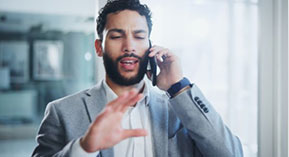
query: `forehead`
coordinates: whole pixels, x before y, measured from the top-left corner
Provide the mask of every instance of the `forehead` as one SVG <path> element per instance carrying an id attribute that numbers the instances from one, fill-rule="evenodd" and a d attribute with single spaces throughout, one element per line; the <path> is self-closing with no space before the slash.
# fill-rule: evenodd
<path id="1" fill-rule="evenodd" d="M 145 16 L 141 16 L 138 12 L 129 10 L 124 10 L 116 13 L 112 13 L 108 14 L 107 18 L 107 22 L 105 28 L 107 30 L 115 28 L 126 30 L 128 29 L 131 30 L 144 30 L 148 31 L 147 21 L 146 20 Z"/>

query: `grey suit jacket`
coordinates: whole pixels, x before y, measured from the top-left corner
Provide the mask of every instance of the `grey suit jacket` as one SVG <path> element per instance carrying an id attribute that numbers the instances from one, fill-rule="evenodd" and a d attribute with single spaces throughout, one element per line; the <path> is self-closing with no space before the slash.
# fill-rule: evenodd
<path id="1" fill-rule="evenodd" d="M 153 143 L 153 152 L 155 157 L 196 157 L 203 156 L 224 157 L 243 156 L 241 143 L 237 137 L 233 135 L 229 129 L 224 124 L 220 117 L 211 105 L 206 99 L 196 85 L 193 85 L 191 89 L 184 92 L 172 99 L 168 99 L 167 96 L 159 94 L 152 90 L 150 96 L 149 108 L 151 121 L 151 128 Z M 44 118 L 41 124 L 37 138 L 38 144 L 32 155 L 36 157 L 41 156 L 53 156 L 58 157 L 62 156 L 69 157 L 70 155 L 73 143 L 79 138 L 84 135 L 90 124 L 94 120 L 104 107 L 106 103 L 103 85 L 100 81 L 95 87 L 61 99 L 49 103 L 46 109 Z M 113 148 L 101 150 L 98 156 L 109 157 L 113 157 Z"/>

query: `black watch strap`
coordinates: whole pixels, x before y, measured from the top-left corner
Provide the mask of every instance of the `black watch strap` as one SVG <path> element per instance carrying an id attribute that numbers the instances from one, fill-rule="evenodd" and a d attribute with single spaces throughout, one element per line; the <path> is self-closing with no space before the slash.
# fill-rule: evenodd
<path id="1" fill-rule="evenodd" d="M 192 86 L 190 82 L 187 78 L 184 77 L 183 79 L 176 83 L 171 86 L 167 91 L 168 95 L 171 97 L 172 97 L 182 89 L 187 86 Z"/>

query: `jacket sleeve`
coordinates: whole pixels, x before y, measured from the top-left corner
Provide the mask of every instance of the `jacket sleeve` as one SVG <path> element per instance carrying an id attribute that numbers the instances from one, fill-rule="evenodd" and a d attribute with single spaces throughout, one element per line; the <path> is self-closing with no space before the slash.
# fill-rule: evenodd
<path id="1" fill-rule="evenodd" d="M 61 125 L 61 123 L 54 105 L 53 103 L 49 103 L 46 109 L 44 118 L 41 123 L 38 134 L 36 138 L 38 144 L 34 150 L 32 156 L 35 157 L 40 157 L 38 156 L 44 157 L 48 156 L 51 157 L 59 157 L 70 156 L 71 148 L 73 144 L 76 140 L 73 140 L 68 143 L 65 143 L 65 135 L 63 125 Z"/>
<path id="2" fill-rule="evenodd" d="M 173 110 L 184 126 L 188 131 L 191 138 L 195 141 L 196 145 L 203 155 L 206 156 L 238 157 L 243 156 L 242 146 L 238 137 L 234 136 L 229 129 L 226 127 L 221 118 L 210 103 L 206 99 L 201 92 L 199 88 L 194 84 L 191 89 L 186 90 L 170 100 L 170 105 Z"/>

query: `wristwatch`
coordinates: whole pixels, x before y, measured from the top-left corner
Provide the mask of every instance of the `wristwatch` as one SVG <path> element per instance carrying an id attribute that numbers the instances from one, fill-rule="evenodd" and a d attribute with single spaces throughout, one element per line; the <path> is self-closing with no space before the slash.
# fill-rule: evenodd
<path id="1" fill-rule="evenodd" d="M 190 82 L 185 76 L 183 79 L 178 82 L 174 84 L 167 90 L 167 94 L 170 98 L 174 97 L 177 93 L 186 87 L 189 88 L 187 87 L 191 87 L 193 86 Z"/>

